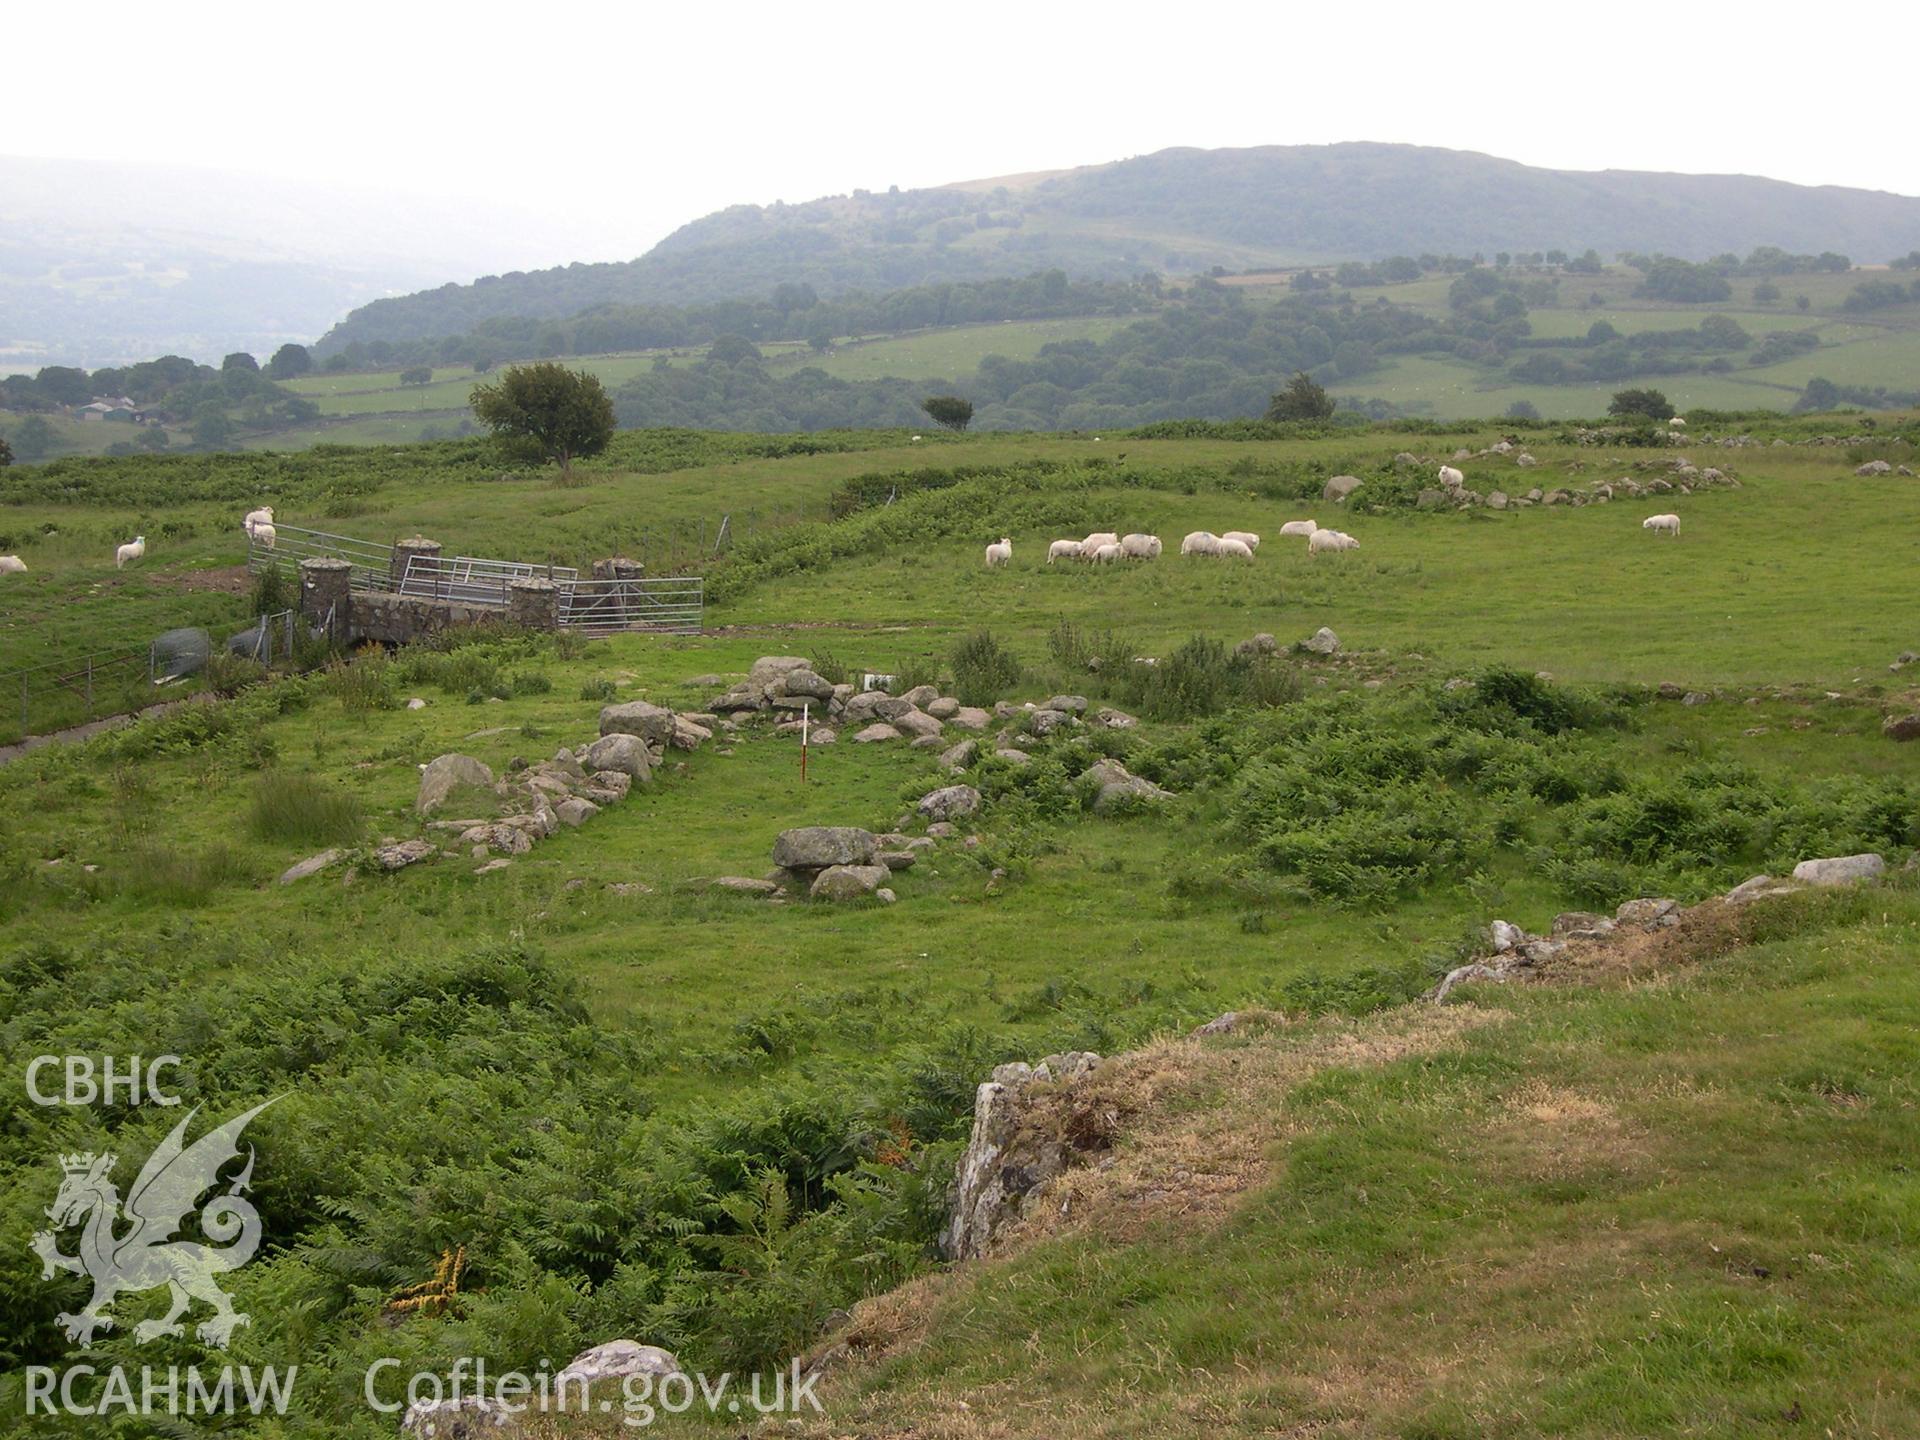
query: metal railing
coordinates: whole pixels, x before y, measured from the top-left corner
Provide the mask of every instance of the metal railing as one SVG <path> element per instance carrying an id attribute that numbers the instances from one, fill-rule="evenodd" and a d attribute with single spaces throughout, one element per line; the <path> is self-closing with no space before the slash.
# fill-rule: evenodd
<path id="1" fill-rule="evenodd" d="M 560 628 L 588 635 L 606 635 L 626 631 L 652 631 L 670 633 L 697 633 L 703 618 L 704 582 L 701 576 L 671 576 L 665 577 L 575 580 L 560 587 Z"/>
<path id="2" fill-rule="evenodd" d="M 392 590 L 392 546 L 276 523 L 274 545 L 269 548 L 250 535 L 248 542 L 248 570 L 255 574 L 278 567 L 297 580 L 299 562 L 304 559 L 325 558 L 344 560 L 350 564 L 349 587 L 360 592 Z"/>
<path id="3" fill-rule="evenodd" d="M 464 556 L 446 557 L 417 554 L 410 556 L 399 587 L 400 594 L 418 597 L 444 599 L 470 605 L 506 608 L 508 583 L 518 579 L 547 578 L 563 585 L 575 581 L 578 573 L 573 567 L 541 565 Z"/>

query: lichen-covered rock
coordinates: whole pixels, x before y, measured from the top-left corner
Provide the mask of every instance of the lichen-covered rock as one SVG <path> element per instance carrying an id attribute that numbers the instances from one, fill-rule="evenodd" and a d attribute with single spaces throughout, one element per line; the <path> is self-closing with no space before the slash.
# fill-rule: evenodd
<path id="1" fill-rule="evenodd" d="M 637 736 L 657 747 L 664 747 L 671 742 L 674 731 L 674 716 L 671 711 L 642 699 L 604 706 L 599 715 L 599 733 L 603 736 L 622 734 Z"/>
<path id="2" fill-rule="evenodd" d="M 890 724 L 878 721 L 863 728 L 851 737 L 854 743 L 878 743 L 902 738 L 902 732 Z"/>
<path id="3" fill-rule="evenodd" d="M 885 883 L 891 872 L 886 866 L 869 864 L 842 864 L 827 867 L 816 877 L 809 891 L 811 898 L 838 901 L 854 900 L 870 896 Z"/>
<path id="4" fill-rule="evenodd" d="M 942 1253 L 950 1259 L 977 1258 L 987 1253 L 998 1231 L 1023 1213 L 1029 1196 L 1068 1169 L 1074 1155 L 1059 1126 L 1035 1122 L 1033 1100 L 1056 1085 L 1075 1087 L 1098 1068 L 1100 1057 L 1086 1051 L 1048 1057 L 1036 1068 L 1017 1062 L 996 1067 L 990 1079 L 977 1087 L 972 1131 L 957 1170 L 954 1204 L 939 1240 Z"/>
<path id="5" fill-rule="evenodd" d="M 1134 776 L 1119 762 L 1110 758 L 1097 761 L 1086 773 L 1096 784 L 1097 790 L 1092 807 L 1095 813 L 1103 814 L 1144 803 L 1152 803 L 1171 798 L 1170 793 L 1142 777 Z"/>
<path id="6" fill-rule="evenodd" d="M 947 822 L 977 813 L 981 803 L 980 793 L 974 786 L 961 784 L 938 788 L 921 797 L 916 807 L 918 813 L 929 821 Z"/>
<path id="7" fill-rule="evenodd" d="M 944 722 L 953 719 L 961 708 L 959 701 L 952 697 L 936 697 L 923 708 L 934 718 Z"/>
<path id="8" fill-rule="evenodd" d="M 280 875 L 278 884 L 287 885 L 321 872 L 344 860 L 347 851 L 336 847 L 307 858 L 290 867 Z"/>
<path id="9" fill-rule="evenodd" d="M 554 809 L 559 821 L 570 827 L 577 827 L 599 812 L 599 807 L 588 800 L 576 797 L 571 797 L 560 802 Z"/>
<path id="10" fill-rule="evenodd" d="M 953 771 L 963 769 L 973 763 L 979 751 L 979 742 L 974 739 L 963 740 L 944 750 L 939 758 L 942 766 Z"/>
<path id="11" fill-rule="evenodd" d="M 1603 937 L 1612 932 L 1615 927 L 1614 921 L 1592 912 L 1565 912 L 1556 916 L 1552 923 L 1551 932 L 1554 937 L 1588 939 Z"/>
<path id="12" fill-rule="evenodd" d="M 900 733 L 918 738 L 939 737 L 943 729 L 942 722 L 914 707 L 888 721 Z"/>
<path id="13" fill-rule="evenodd" d="M 490 788 L 494 783 L 494 774 L 488 766 L 470 756 L 453 753 L 442 755 L 429 762 L 422 771 L 415 806 L 416 812 L 422 815 L 432 814 L 463 788 Z"/>
<path id="14" fill-rule="evenodd" d="M 433 842 L 422 839 L 413 839 L 379 845 L 373 853 L 373 863 L 379 870 L 390 873 L 428 859 L 437 852 Z"/>
<path id="15" fill-rule="evenodd" d="M 1885 872 L 1885 859 L 1875 852 L 1848 856 L 1813 859 L 1796 864 L 1791 878 L 1804 884 L 1822 887 L 1834 887 L 1858 885 L 1877 878 Z"/>
<path id="16" fill-rule="evenodd" d="M 1349 475 L 1337 475 L 1329 479 L 1323 488 L 1323 500 L 1336 503 L 1342 502 L 1363 486 L 1364 482 L 1357 477 Z"/>
<path id="17" fill-rule="evenodd" d="M 932 685 L 924 684 L 907 690 L 899 697 L 916 709 L 923 709 L 940 698 L 938 689 Z"/>
<path id="18" fill-rule="evenodd" d="M 1617 909 L 1615 918 L 1618 923 L 1630 924 L 1648 928 L 1666 928 L 1677 924 L 1679 919 L 1679 906 L 1675 900 L 1668 898 L 1641 898 L 1623 902 Z"/>
<path id="19" fill-rule="evenodd" d="M 775 865 L 790 870 L 815 870 L 837 865 L 867 865 L 875 854 L 875 835 L 870 831 L 854 827 L 809 826 L 785 830 L 777 837 L 773 847 L 772 858 Z"/>
<path id="20" fill-rule="evenodd" d="M 676 1356 L 665 1349 L 627 1339 L 617 1339 L 592 1348 L 576 1356 L 557 1375 L 555 1382 L 582 1381 L 588 1384 L 607 1379 L 646 1376 L 657 1378 L 682 1373 Z"/>
<path id="21" fill-rule="evenodd" d="M 1341 647 L 1338 637 L 1330 628 L 1322 627 L 1301 643 L 1301 648 L 1310 652 L 1323 655 L 1331 655 L 1337 653 Z"/>
<path id="22" fill-rule="evenodd" d="M 633 780 L 647 781 L 651 776 L 652 761 L 645 742 L 638 736 L 621 731 L 603 736 L 581 751 L 581 760 L 584 768 L 593 773 L 614 772 L 627 778 L 629 785 Z"/>
<path id="23" fill-rule="evenodd" d="M 780 894 L 784 887 L 780 882 L 752 877 L 726 875 L 715 877 L 708 882 L 710 888 L 763 897 L 770 897 Z"/>
<path id="24" fill-rule="evenodd" d="M 962 705 L 957 709 L 948 722 L 960 728 L 976 732 L 983 732 L 991 725 L 993 716 L 987 709 Z"/>

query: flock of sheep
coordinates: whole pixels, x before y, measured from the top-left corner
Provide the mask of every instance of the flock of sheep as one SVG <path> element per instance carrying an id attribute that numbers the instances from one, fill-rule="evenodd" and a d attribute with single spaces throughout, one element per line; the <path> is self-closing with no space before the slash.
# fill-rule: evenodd
<path id="1" fill-rule="evenodd" d="M 262 507 L 248 513 L 243 519 L 243 527 L 249 538 L 269 550 L 275 547 L 276 533 L 272 523 L 273 512 L 271 507 Z M 115 569 L 123 569 L 128 563 L 140 560 L 146 553 L 146 538 L 141 534 L 131 541 L 117 546 L 115 553 Z M 28 567 L 18 555 L 0 555 L 0 575 L 27 573 Z"/>
<path id="2" fill-rule="evenodd" d="M 1077 559 L 1100 565 L 1122 560 L 1159 558 L 1164 545 L 1158 536 L 1142 533 L 1095 532 L 1082 539 L 1055 539 L 1048 547 L 1047 564 L 1063 559 Z M 1181 542 L 1180 554 L 1252 560 L 1262 540 L 1255 532 L 1234 530 L 1218 535 L 1205 531 L 1190 532 Z M 1360 542 L 1343 532 L 1320 528 L 1312 518 L 1287 522 L 1280 527 L 1281 535 L 1308 538 L 1308 554 L 1357 549 Z M 1006 566 L 1012 559 L 1012 542 L 1008 536 L 986 546 L 984 558 L 987 567 Z"/>

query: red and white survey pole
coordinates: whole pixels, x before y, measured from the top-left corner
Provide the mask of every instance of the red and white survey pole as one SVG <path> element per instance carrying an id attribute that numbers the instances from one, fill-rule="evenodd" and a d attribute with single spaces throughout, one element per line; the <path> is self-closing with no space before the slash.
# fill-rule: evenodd
<path id="1" fill-rule="evenodd" d="M 800 755 L 800 777 L 802 784 L 806 782 L 807 776 L 810 718 L 810 703 L 803 701 L 802 730 L 802 739 Z"/>

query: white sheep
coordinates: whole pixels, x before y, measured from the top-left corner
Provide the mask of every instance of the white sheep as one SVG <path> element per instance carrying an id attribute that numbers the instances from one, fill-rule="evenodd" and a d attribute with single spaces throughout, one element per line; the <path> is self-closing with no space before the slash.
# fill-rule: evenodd
<path id="1" fill-rule="evenodd" d="M 1224 533 L 1220 538 L 1224 540 L 1235 540 L 1247 546 L 1250 551 L 1257 551 L 1260 544 L 1260 537 L 1252 532 L 1230 531 Z"/>
<path id="2" fill-rule="evenodd" d="M 921 443 L 922 439 L 922 435 L 916 434 L 910 437 L 912 443 Z"/>
<path id="3" fill-rule="evenodd" d="M 1669 418 L 1668 422 L 1669 428 L 1685 429 L 1687 422 L 1681 417 L 1676 415 Z"/>
<path id="4" fill-rule="evenodd" d="M 1120 537 L 1116 532 L 1096 532 L 1087 536 L 1082 542 L 1082 555 L 1086 558 L 1092 558 L 1093 554 L 1100 546 L 1108 544 L 1118 544 Z"/>
<path id="5" fill-rule="evenodd" d="M 1643 521 L 1643 529 L 1655 533 L 1667 533 L 1678 539 L 1680 532 L 1680 517 L 1676 514 L 1667 513 L 1651 516 Z"/>
<path id="6" fill-rule="evenodd" d="M 249 532 L 251 539 L 270 552 L 275 548 L 277 537 L 277 530 L 271 523 L 257 522 Z"/>
<path id="7" fill-rule="evenodd" d="M 272 525 L 274 518 L 274 513 L 271 506 L 263 506 L 248 513 L 243 520 L 243 528 L 251 536 L 258 525 Z"/>
<path id="8" fill-rule="evenodd" d="M 1199 554 L 1203 555 L 1214 553 L 1214 547 L 1217 543 L 1216 537 L 1210 532 L 1201 531 L 1190 533 L 1183 539 L 1180 550 L 1181 555 Z"/>
<path id="9" fill-rule="evenodd" d="M 1451 488 L 1463 486 L 1465 479 L 1463 472 L 1454 466 L 1444 465 L 1438 469 L 1438 478 L 1443 486 Z"/>
<path id="10" fill-rule="evenodd" d="M 26 573 L 28 566 L 16 555 L 0 555 L 0 574 Z"/>
<path id="11" fill-rule="evenodd" d="M 1316 555 L 1323 552 L 1335 552 L 1358 548 L 1359 542 L 1351 536 L 1337 530 L 1325 529 L 1318 529 L 1309 537 L 1308 550 L 1309 555 Z"/>
<path id="12" fill-rule="evenodd" d="M 1078 558 L 1082 553 L 1082 542 L 1075 540 L 1060 539 L 1052 542 L 1049 547 L 1047 561 L 1049 565 L 1059 558 Z"/>
<path id="13" fill-rule="evenodd" d="M 120 545 L 116 551 L 116 568 L 123 568 L 128 561 L 141 559 L 145 553 L 144 535 L 140 535 L 131 543 Z"/>
<path id="14" fill-rule="evenodd" d="M 1157 536 L 1141 533 L 1131 533 L 1122 538 L 1120 545 L 1124 556 L 1130 558 L 1149 559 L 1156 558 L 1162 553 L 1162 544 Z"/>
<path id="15" fill-rule="evenodd" d="M 1118 543 L 1109 543 L 1099 546 L 1091 555 L 1091 560 L 1095 563 L 1105 564 L 1115 562 L 1122 558 L 1123 553 L 1122 548 Z"/>
<path id="16" fill-rule="evenodd" d="M 990 567 L 1006 565 L 1011 560 L 1012 550 L 1010 538 L 1004 537 L 1000 541 L 988 545 L 985 550 L 985 564 Z"/>
<path id="17" fill-rule="evenodd" d="M 1253 559 L 1253 550 L 1241 540 L 1224 537 L 1217 541 L 1213 553 L 1219 557 Z"/>
<path id="18" fill-rule="evenodd" d="M 1311 519 L 1285 522 L 1281 527 L 1279 533 L 1284 537 L 1310 537 L 1319 529 L 1317 522 Z"/>

